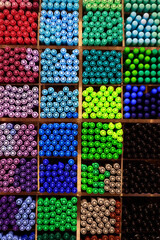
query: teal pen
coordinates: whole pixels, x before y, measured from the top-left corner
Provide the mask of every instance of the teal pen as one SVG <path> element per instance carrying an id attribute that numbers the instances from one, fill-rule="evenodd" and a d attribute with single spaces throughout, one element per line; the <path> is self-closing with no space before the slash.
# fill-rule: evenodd
<path id="1" fill-rule="evenodd" d="M 151 46 L 155 46 L 157 42 L 158 41 L 154 38 L 152 38 L 151 41 Z"/>
<path id="2" fill-rule="evenodd" d="M 135 2 L 132 6 L 132 11 L 137 11 L 138 7 L 138 4 L 136 3 Z"/>
<path id="3" fill-rule="evenodd" d="M 141 46 L 144 44 L 144 38 L 143 40 L 142 38 L 138 40 L 138 45 Z"/>
<path id="4" fill-rule="evenodd" d="M 160 32 L 160 26 L 157 27 L 157 32 Z"/>
<path id="5" fill-rule="evenodd" d="M 125 12 L 129 12 L 130 11 L 132 6 L 131 3 L 127 3 L 125 6 L 124 10 Z"/>
<path id="6" fill-rule="evenodd" d="M 151 34 L 150 32 L 145 32 L 144 35 L 145 38 L 150 38 Z"/>
<path id="7" fill-rule="evenodd" d="M 149 18 L 149 14 L 148 13 L 144 13 L 143 15 L 143 19 L 148 20 Z"/>
<path id="8" fill-rule="evenodd" d="M 143 25 L 139 25 L 137 28 L 138 31 L 140 32 L 144 30 L 144 26 Z"/>
<path id="9" fill-rule="evenodd" d="M 133 46 L 137 46 L 138 44 L 138 39 L 137 38 L 133 38 L 132 44 Z"/>
<path id="10" fill-rule="evenodd" d="M 150 42 L 150 38 L 149 40 L 148 38 L 144 40 L 144 44 L 145 46 L 149 46 Z"/>
<path id="11" fill-rule="evenodd" d="M 144 7 L 144 3 L 143 5 L 142 3 L 138 5 L 138 12 L 143 12 L 145 5 Z"/>
<path id="12" fill-rule="evenodd" d="M 156 25 L 152 25 L 151 30 L 152 32 L 157 31 L 157 26 Z"/>
<path id="13" fill-rule="evenodd" d="M 135 19 L 138 23 L 142 20 L 142 17 L 139 15 L 137 15 Z"/>

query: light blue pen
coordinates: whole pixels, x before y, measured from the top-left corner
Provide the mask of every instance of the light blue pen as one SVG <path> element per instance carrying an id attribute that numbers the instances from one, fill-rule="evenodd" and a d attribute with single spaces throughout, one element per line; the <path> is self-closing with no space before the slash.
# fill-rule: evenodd
<path id="1" fill-rule="evenodd" d="M 132 45 L 132 40 L 133 39 L 129 38 L 127 39 L 126 40 L 126 44 L 127 46 Z"/>
<path id="2" fill-rule="evenodd" d="M 147 25 L 149 26 L 147 26 L 144 28 L 144 32 L 150 32 L 151 30 L 151 26 Z"/>
<path id="3" fill-rule="evenodd" d="M 139 32 L 138 34 L 138 38 L 144 38 L 144 32 Z"/>
<path id="4" fill-rule="evenodd" d="M 126 20 L 126 24 L 131 24 L 133 20 L 132 17 L 128 17 Z"/>
<path id="5" fill-rule="evenodd" d="M 133 38 L 132 43 L 132 45 L 137 46 L 138 42 L 138 39 L 137 38 Z"/>
<path id="6" fill-rule="evenodd" d="M 137 28 L 138 31 L 140 32 L 144 30 L 144 26 L 143 25 L 139 25 Z"/>
<path id="7" fill-rule="evenodd" d="M 150 43 L 150 39 L 146 38 L 148 39 L 145 39 L 144 44 L 146 46 L 148 46 Z"/>
<path id="8" fill-rule="evenodd" d="M 152 32 L 157 31 L 157 26 L 156 25 L 152 25 L 151 30 Z"/>
<path id="9" fill-rule="evenodd" d="M 138 24 L 138 22 L 137 21 L 133 21 L 132 24 L 132 30 L 137 28 Z"/>
<path id="10" fill-rule="evenodd" d="M 127 31 L 126 34 L 126 38 L 130 38 L 132 34 L 131 31 Z"/>
<path id="11" fill-rule="evenodd" d="M 152 26 L 154 22 L 153 19 L 149 19 L 147 22 L 147 26 L 148 25 Z"/>
<path id="12" fill-rule="evenodd" d="M 134 38 L 138 36 L 138 31 L 136 30 L 135 29 L 132 33 L 132 38 Z"/>
<path id="13" fill-rule="evenodd" d="M 138 39 L 138 45 L 141 46 L 144 44 L 144 39 L 140 38 L 142 39 Z"/>
<path id="14" fill-rule="evenodd" d="M 127 30 L 125 31 L 130 31 L 132 28 L 131 24 L 127 24 L 125 29 Z"/>
<path id="15" fill-rule="evenodd" d="M 150 38 L 151 35 L 150 32 L 145 32 L 144 37 L 146 38 Z"/>
<path id="16" fill-rule="evenodd" d="M 143 15 L 143 19 L 148 20 L 149 18 L 149 14 L 148 13 L 144 13 Z"/>
<path id="17" fill-rule="evenodd" d="M 135 13 L 137 12 L 131 12 L 130 17 L 132 17 L 133 21 L 134 20 L 137 14 Z"/>
<path id="18" fill-rule="evenodd" d="M 142 17 L 139 15 L 137 15 L 135 19 L 138 23 L 139 22 L 142 20 Z"/>
<path id="19" fill-rule="evenodd" d="M 145 26 L 147 22 L 145 19 L 142 19 L 140 23 L 141 23 L 141 25 Z"/>
<path id="20" fill-rule="evenodd" d="M 158 41 L 154 38 L 152 38 L 151 41 L 151 46 L 155 46 L 157 42 Z"/>

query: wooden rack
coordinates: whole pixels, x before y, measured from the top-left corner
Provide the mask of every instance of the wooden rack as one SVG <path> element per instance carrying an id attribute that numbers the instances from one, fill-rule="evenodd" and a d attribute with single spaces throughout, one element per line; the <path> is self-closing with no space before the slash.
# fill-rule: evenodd
<path id="1" fill-rule="evenodd" d="M 78 153 L 77 161 L 78 169 L 77 176 L 78 180 L 77 185 L 78 192 L 75 194 L 69 193 L 71 194 L 55 194 L 41 193 L 38 191 L 29 193 L 23 192 L 13 195 L 23 195 L 25 196 L 30 195 L 35 196 L 36 200 L 36 220 L 37 218 L 37 204 L 38 196 L 54 196 L 58 197 L 67 196 L 77 196 L 78 200 L 77 226 L 77 233 L 76 231 L 77 240 L 80 240 L 80 209 L 81 197 L 86 197 L 90 196 L 95 197 L 99 196 L 108 197 L 119 197 L 122 204 L 123 197 L 149 197 L 160 198 L 160 194 L 124 194 L 122 193 L 118 195 L 110 194 L 106 193 L 102 195 L 98 194 L 97 195 L 81 192 L 81 163 L 89 163 L 89 160 L 81 160 L 81 126 L 84 121 L 91 122 L 114 122 L 112 123 L 120 122 L 123 124 L 123 128 L 125 127 L 125 123 L 149 123 L 153 124 L 160 123 L 160 119 L 123 119 L 123 107 L 121 112 L 122 114 L 122 119 L 117 120 L 117 119 L 110 120 L 108 119 L 82 119 L 82 90 L 88 86 L 82 84 L 83 60 L 83 50 L 87 49 L 89 50 L 93 49 L 100 50 L 115 50 L 119 51 L 123 54 L 124 49 L 125 45 L 124 14 L 124 0 L 122 0 L 123 10 L 122 8 L 123 28 L 123 39 L 122 46 L 82 46 L 82 27 L 83 11 L 82 0 L 79 0 L 79 42 L 78 46 L 50 46 L 40 45 L 39 40 L 39 30 L 40 20 L 41 4 L 41 0 L 39 4 L 40 4 L 38 16 L 37 46 L 30 46 L 24 45 L 19 47 L 29 47 L 34 48 L 39 50 L 39 55 L 45 48 L 56 49 L 60 49 L 64 47 L 69 50 L 78 49 L 79 51 L 79 84 L 69 84 L 69 86 L 74 86 L 78 88 L 79 92 L 79 98 L 78 119 L 44 119 L 40 118 L 40 104 L 38 109 L 39 117 L 35 119 L 31 118 L 21 119 L 23 118 L 0 118 L 0 123 L 7 122 L 30 123 L 34 123 L 37 127 L 37 131 L 39 131 L 40 124 L 44 123 L 65 122 L 73 122 L 78 124 L 78 145 L 77 149 Z M 33 84 L 29 83 L 28 85 L 33 86 L 37 86 L 39 89 L 39 104 L 41 97 L 41 89 L 50 86 L 57 88 L 57 86 L 62 86 L 62 84 L 45 84 L 41 83 L 40 72 L 39 73 L 39 81 Z M 121 177 L 121 187 L 123 183 L 123 153 L 120 159 L 121 168 L 122 172 Z M 38 153 L 37 157 L 38 177 L 38 190 L 39 188 L 39 166 L 41 158 Z M 122 88 L 121 100 L 123 105 L 123 87 L 124 85 L 123 82 L 121 84 L 112 86 L 121 86 Z M 39 153 L 39 134 L 37 134 L 37 149 Z M 37 239 L 37 223 L 36 221 L 35 230 L 35 239 Z M 0 193 L 0 195 L 11 195 L 8 193 Z M 155 47 L 145 47 L 148 49 L 155 49 Z M 17 47 L 17 45 L 10 45 L 11 48 Z M 39 70 L 41 69 L 40 60 L 39 61 Z M 0 48 L 3 48 L 7 45 L 1 45 Z M 122 56 L 121 62 L 123 66 L 123 55 Z M 123 77 L 123 68 L 122 66 L 122 75 Z M 104 160 L 102 161 L 106 162 L 109 160 Z M 131 49 L 135 49 L 132 46 Z M 156 48 L 160 50 L 160 47 Z M 121 233 L 120 235 L 121 239 L 122 239 Z M 16 84 L 19 85 L 24 85 L 22 84 Z"/>

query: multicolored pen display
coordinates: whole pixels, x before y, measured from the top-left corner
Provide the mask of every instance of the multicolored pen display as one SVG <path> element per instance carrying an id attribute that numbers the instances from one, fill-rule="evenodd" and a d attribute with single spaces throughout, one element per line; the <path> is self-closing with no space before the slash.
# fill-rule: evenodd
<path id="1" fill-rule="evenodd" d="M 159 240 L 160 201 L 160 147 L 160 46 L 160 0 L 32 0 L 0 0 L 0 240 Z"/>

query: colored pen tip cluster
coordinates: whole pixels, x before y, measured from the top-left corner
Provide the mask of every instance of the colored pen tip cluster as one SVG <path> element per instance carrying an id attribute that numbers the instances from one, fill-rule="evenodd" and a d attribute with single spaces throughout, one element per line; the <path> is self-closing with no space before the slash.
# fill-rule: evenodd
<path id="1" fill-rule="evenodd" d="M 0 233 L 0 239 L 5 240 L 10 240 L 8 239 L 13 240 L 11 239 L 16 240 L 35 240 L 35 233 L 33 232 L 29 234 L 18 235 L 11 231 L 10 230 L 7 234 L 3 233 Z"/>
<path id="2" fill-rule="evenodd" d="M 36 206 L 35 201 L 31 196 L 27 196 L 24 200 L 24 198 L 16 198 L 16 197 L 12 195 L 13 196 L 2 196 L 0 199 L 0 210 L 1 214 L 0 225 L 0 230 L 5 231 L 11 229 L 14 231 L 19 231 L 17 230 L 24 231 L 31 231 L 32 228 L 35 224 L 35 208 Z"/>
<path id="3" fill-rule="evenodd" d="M 127 18 L 125 24 L 125 29 L 126 45 L 129 46 L 138 46 L 136 45 L 143 46 L 159 46 L 160 44 L 159 24 L 160 20 L 160 15 L 159 15 L 155 12 L 150 15 L 148 14 L 150 13 L 144 13 L 142 16 L 137 14 L 136 12 L 131 12 L 130 16 L 128 17 Z"/>
<path id="4" fill-rule="evenodd" d="M 0 124 L 0 133 L 1 137 L 0 142 L 0 156 L 6 156 L 4 157 L 15 156 L 22 157 L 22 156 L 26 157 L 30 156 L 34 157 L 37 156 L 37 142 L 35 137 L 37 136 L 37 130 L 36 132 L 35 127 L 32 123 L 28 125 L 24 124 L 2 123 L 4 124 Z"/>
<path id="5" fill-rule="evenodd" d="M 47 156 L 47 157 L 51 156 L 58 157 L 58 156 L 63 157 L 77 157 L 78 154 L 76 149 L 78 144 L 76 137 L 78 134 L 78 124 L 70 123 L 63 123 L 57 124 L 59 123 L 55 123 L 51 124 L 42 124 L 39 130 L 40 137 L 39 146 L 43 149 L 39 151 L 39 155 L 42 156 Z"/>
<path id="6" fill-rule="evenodd" d="M 51 45 L 62 45 L 77 46 L 78 44 L 78 24 L 79 20 L 78 18 L 79 14 L 77 10 L 71 13 L 67 13 L 65 10 L 61 11 L 57 10 L 53 12 L 50 10 L 47 12 L 44 10 L 41 11 L 40 23 L 39 36 L 40 44 Z"/>
<path id="7" fill-rule="evenodd" d="M 63 11 L 61 10 L 74 11 L 78 11 L 79 9 L 79 0 L 64 0 L 66 1 L 62 0 L 57 1 L 55 0 L 42 0 L 42 1 L 41 5 L 42 9 L 47 10 L 58 10 Z"/>
<path id="8" fill-rule="evenodd" d="M 150 84 L 159 83 L 160 81 L 160 51 L 156 49 L 150 50 L 151 49 L 146 49 L 143 47 L 138 48 L 134 48 L 132 52 L 128 46 L 124 50 L 124 83 L 143 83 Z"/>
<path id="9" fill-rule="evenodd" d="M 47 234 L 49 233 L 45 233 L 42 235 L 38 235 L 37 240 L 56 240 L 54 239 L 59 240 L 76 240 L 76 236 L 71 233 L 67 232 L 64 233 L 58 232 L 54 233 L 51 233 Z"/>
<path id="10" fill-rule="evenodd" d="M 120 232 L 120 223 L 121 219 L 120 215 L 121 211 L 121 204 L 119 201 L 112 198 L 108 199 L 104 198 L 91 198 L 91 201 L 86 201 L 88 200 L 84 199 L 81 201 L 81 234 L 83 235 L 87 235 L 85 234 L 90 233 L 92 235 L 99 234 L 97 235 L 104 234 L 119 234 Z"/>
<path id="11" fill-rule="evenodd" d="M 55 49 L 49 50 L 51 49 L 47 48 L 41 54 L 41 64 L 42 68 L 41 75 L 41 83 L 68 83 L 66 84 L 74 83 L 78 83 L 79 79 L 78 75 L 79 67 L 79 59 L 78 61 L 79 50 L 75 49 L 70 52 L 69 52 L 64 48 L 60 48 L 60 52 Z"/>
<path id="12" fill-rule="evenodd" d="M 121 119 L 122 117 L 121 111 L 120 111 L 122 106 L 121 99 L 121 94 L 122 90 L 121 87 L 117 87 L 115 90 L 113 86 L 111 86 L 107 87 L 103 85 L 99 88 L 99 91 L 95 91 L 94 87 L 90 87 L 86 88 L 82 93 L 83 98 L 84 97 L 82 104 L 84 111 L 82 115 L 83 118 L 90 118 L 94 119 L 98 118 L 107 119 Z"/>
<path id="13" fill-rule="evenodd" d="M 4 9 L 0 14 L 0 44 L 5 44 L 18 45 L 16 44 L 23 45 L 36 45 L 37 43 L 37 29 L 38 25 L 37 24 L 38 14 L 35 12 L 26 11 L 26 12 L 21 9 L 18 12 L 14 9 L 10 11 L 8 9 Z"/>
<path id="14" fill-rule="evenodd" d="M 77 166 L 74 161 L 73 159 L 69 159 L 67 163 L 58 162 L 58 164 L 50 164 L 48 159 L 44 159 L 43 162 L 43 164 L 40 164 L 40 170 L 39 174 L 40 178 L 39 180 L 41 188 L 38 190 L 42 193 L 46 191 L 46 192 L 51 193 L 65 193 L 63 192 L 69 193 L 71 192 L 76 193 L 77 191 L 77 186 L 76 188 L 77 182 Z"/>
<path id="15" fill-rule="evenodd" d="M 16 223 L 15 215 L 18 214 L 18 206 L 16 205 L 16 201 L 15 196 L 1 196 L 0 199 L 0 210 L 1 214 L 0 225 L 0 230 L 3 231 L 3 232 L 8 230 L 9 228 L 15 230 L 13 231 L 17 231 L 19 229 Z"/>
<path id="16" fill-rule="evenodd" d="M 160 124 L 125 124 L 124 133 L 124 158 L 129 159 L 158 159 L 160 158 L 159 147 L 160 141 L 159 136 L 160 128 Z"/>
<path id="17" fill-rule="evenodd" d="M 38 97 L 39 99 L 38 91 L 38 87 L 32 87 L 32 88 L 28 85 L 24 85 L 23 87 L 19 87 L 8 85 L 4 86 L 0 86 L 0 117 L 9 117 L 14 118 L 12 117 L 21 118 L 19 117 L 25 118 L 30 117 L 37 118 L 38 116 L 38 103 L 39 105 Z"/>
<path id="18" fill-rule="evenodd" d="M 0 174 L 0 192 L 8 193 L 15 193 L 13 192 L 20 193 L 21 191 L 25 191 L 28 193 L 32 191 L 36 191 L 37 189 L 37 160 L 35 159 L 27 160 L 23 158 L 19 159 L 18 158 L 12 159 L 13 158 L 4 159 L 4 158 L 0 160 L 0 169 L 1 167 Z"/>
<path id="19" fill-rule="evenodd" d="M 114 84 L 119 84 L 122 82 L 122 78 L 121 68 L 122 70 L 121 59 L 122 55 L 121 52 L 118 52 L 114 50 L 110 51 L 106 51 L 104 52 L 100 50 L 96 50 L 92 49 L 93 50 L 84 50 L 83 53 L 83 80 L 83 84 L 109 84 L 107 83 Z"/>
<path id="20" fill-rule="evenodd" d="M 101 166 L 100 167 L 98 163 L 92 163 L 92 165 L 88 165 L 82 164 L 81 169 L 81 181 L 82 185 L 81 186 L 82 190 L 87 192 L 89 194 L 93 193 L 95 194 L 99 194 L 97 193 L 103 194 L 106 192 L 108 192 L 112 194 L 120 194 L 121 192 L 121 171 L 120 166 L 118 163 L 114 163 L 113 166 L 110 164 L 106 164 L 105 167 Z"/>
<path id="21" fill-rule="evenodd" d="M 102 237 L 97 237 L 99 236 L 95 235 L 91 237 L 87 236 L 83 239 L 86 240 L 120 240 L 120 237 L 119 236 L 109 235 L 102 235 Z M 82 238 L 81 240 L 83 240 Z"/>
<path id="22" fill-rule="evenodd" d="M 120 45 L 122 44 L 123 36 L 123 26 L 122 21 L 123 23 L 123 19 L 121 16 L 121 12 L 119 11 L 98 11 L 94 12 L 92 11 L 88 11 L 86 15 L 83 16 L 83 35 L 82 33 L 83 41 L 83 45 L 86 46 L 102 46 L 111 45 L 115 46 Z"/>
<path id="23" fill-rule="evenodd" d="M 12 49 L 8 46 L 3 49 L 0 49 L 0 82 L 3 83 L 16 83 L 14 82 L 20 83 L 24 82 L 25 83 L 33 83 L 38 80 L 39 70 L 38 64 L 39 62 L 39 54 L 38 50 L 29 48 L 19 48 L 17 47 L 13 49 Z"/>
<path id="24" fill-rule="evenodd" d="M 141 2 L 137 1 L 132 2 L 129 0 L 125 0 L 124 2 L 125 6 L 124 11 L 127 12 L 139 12 L 137 13 L 142 12 L 149 12 L 149 13 L 153 12 L 155 13 L 153 14 L 158 14 L 159 16 L 160 5 L 158 1 L 154 1 L 154 0 L 151 1 L 147 0 L 148 1 L 144 0 L 140 1 Z M 157 12 L 154 12 L 155 10 Z"/>
<path id="25" fill-rule="evenodd" d="M 0 5 L 0 10 L 9 9 L 7 10 L 13 9 L 17 9 L 15 10 L 21 9 L 26 11 L 27 10 L 32 10 L 37 11 L 39 7 L 39 1 L 37 0 L 32 1 L 34 2 L 27 0 L 28 1 L 22 0 L 1 0 Z"/>
<path id="26" fill-rule="evenodd" d="M 65 198 L 60 198 L 58 199 L 54 197 L 51 198 L 38 198 L 38 214 L 37 225 L 38 223 L 37 230 L 40 231 L 53 231 L 56 229 L 58 229 L 63 232 L 66 230 L 70 230 L 73 232 L 75 232 L 77 228 L 77 198 L 73 196 L 70 200 L 64 197 Z"/>
<path id="27" fill-rule="evenodd" d="M 35 211 L 36 205 L 36 201 L 30 196 L 28 196 L 25 200 L 22 198 L 18 198 L 16 201 L 16 205 L 19 207 L 18 212 L 15 216 L 16 221 L 16 225 L 18 226 L 20 231 L 31 231 L 31 230 L 35 224 L 35 220 L 36 216 Z"/>
<path id="28" fill-rule="evenodd" d="M 106 11 L 110 11 L 108 10 L 115 11 L 121 11 L 122 9 L 122 5 L 120 0 L 115 0 L 107 1 L 101 0 L 97 1 L 87 0 L 83 0 L 83 6 L 86 10 L 87 11 L 104 11 L 102 10 Z"/>
<path id="29" fill-rule="evenodd" d="M 118 159 L 119 157 L 122 153 L 123 132 L 121 123 L 114 123 L 116 124 L 111 123 L 107 124 L 108 123 L 100 123 L 100 122 L 95 124 L 94 122 L 83 122 L 82 125 L 82 137 L 81 135 L 82 141 L 82 159 L 91 159 L 89 160 L 96 159 L 96 160 L 103 159 Z"/>
<path id="30" fill-rule="evenodd" d="M 143 118 L 150 119 L 148 118 L 155 119 L 160 117 L 160 87 L 149 89 L 146 93 L 146 87 L 142 85 L 140 87 L 138 86 L 134 86 L 128 85 L 125 87 L 124 98 L 124 116 L 126 119 L 131 118 L 139 118 L 141 119 Z"/>
<path id="31" fill-rule="evenodd" d="M 79 104 L 78 100 L 78 96 L 79 92 L 78 89 L 76 89 L 72 91 L 68 88 L 70 87 L 64 86 L 63 89 L 57 92 L 55 91 L 53 87 L 49 87 L 48 89 L 44 89 L 42 90 L 42 94 L 40 106 L 42 110 L 41 114 L 39 115 L 43 118 L 76 118 L 78 117 L 78 113 L 76 112 Z"/>

